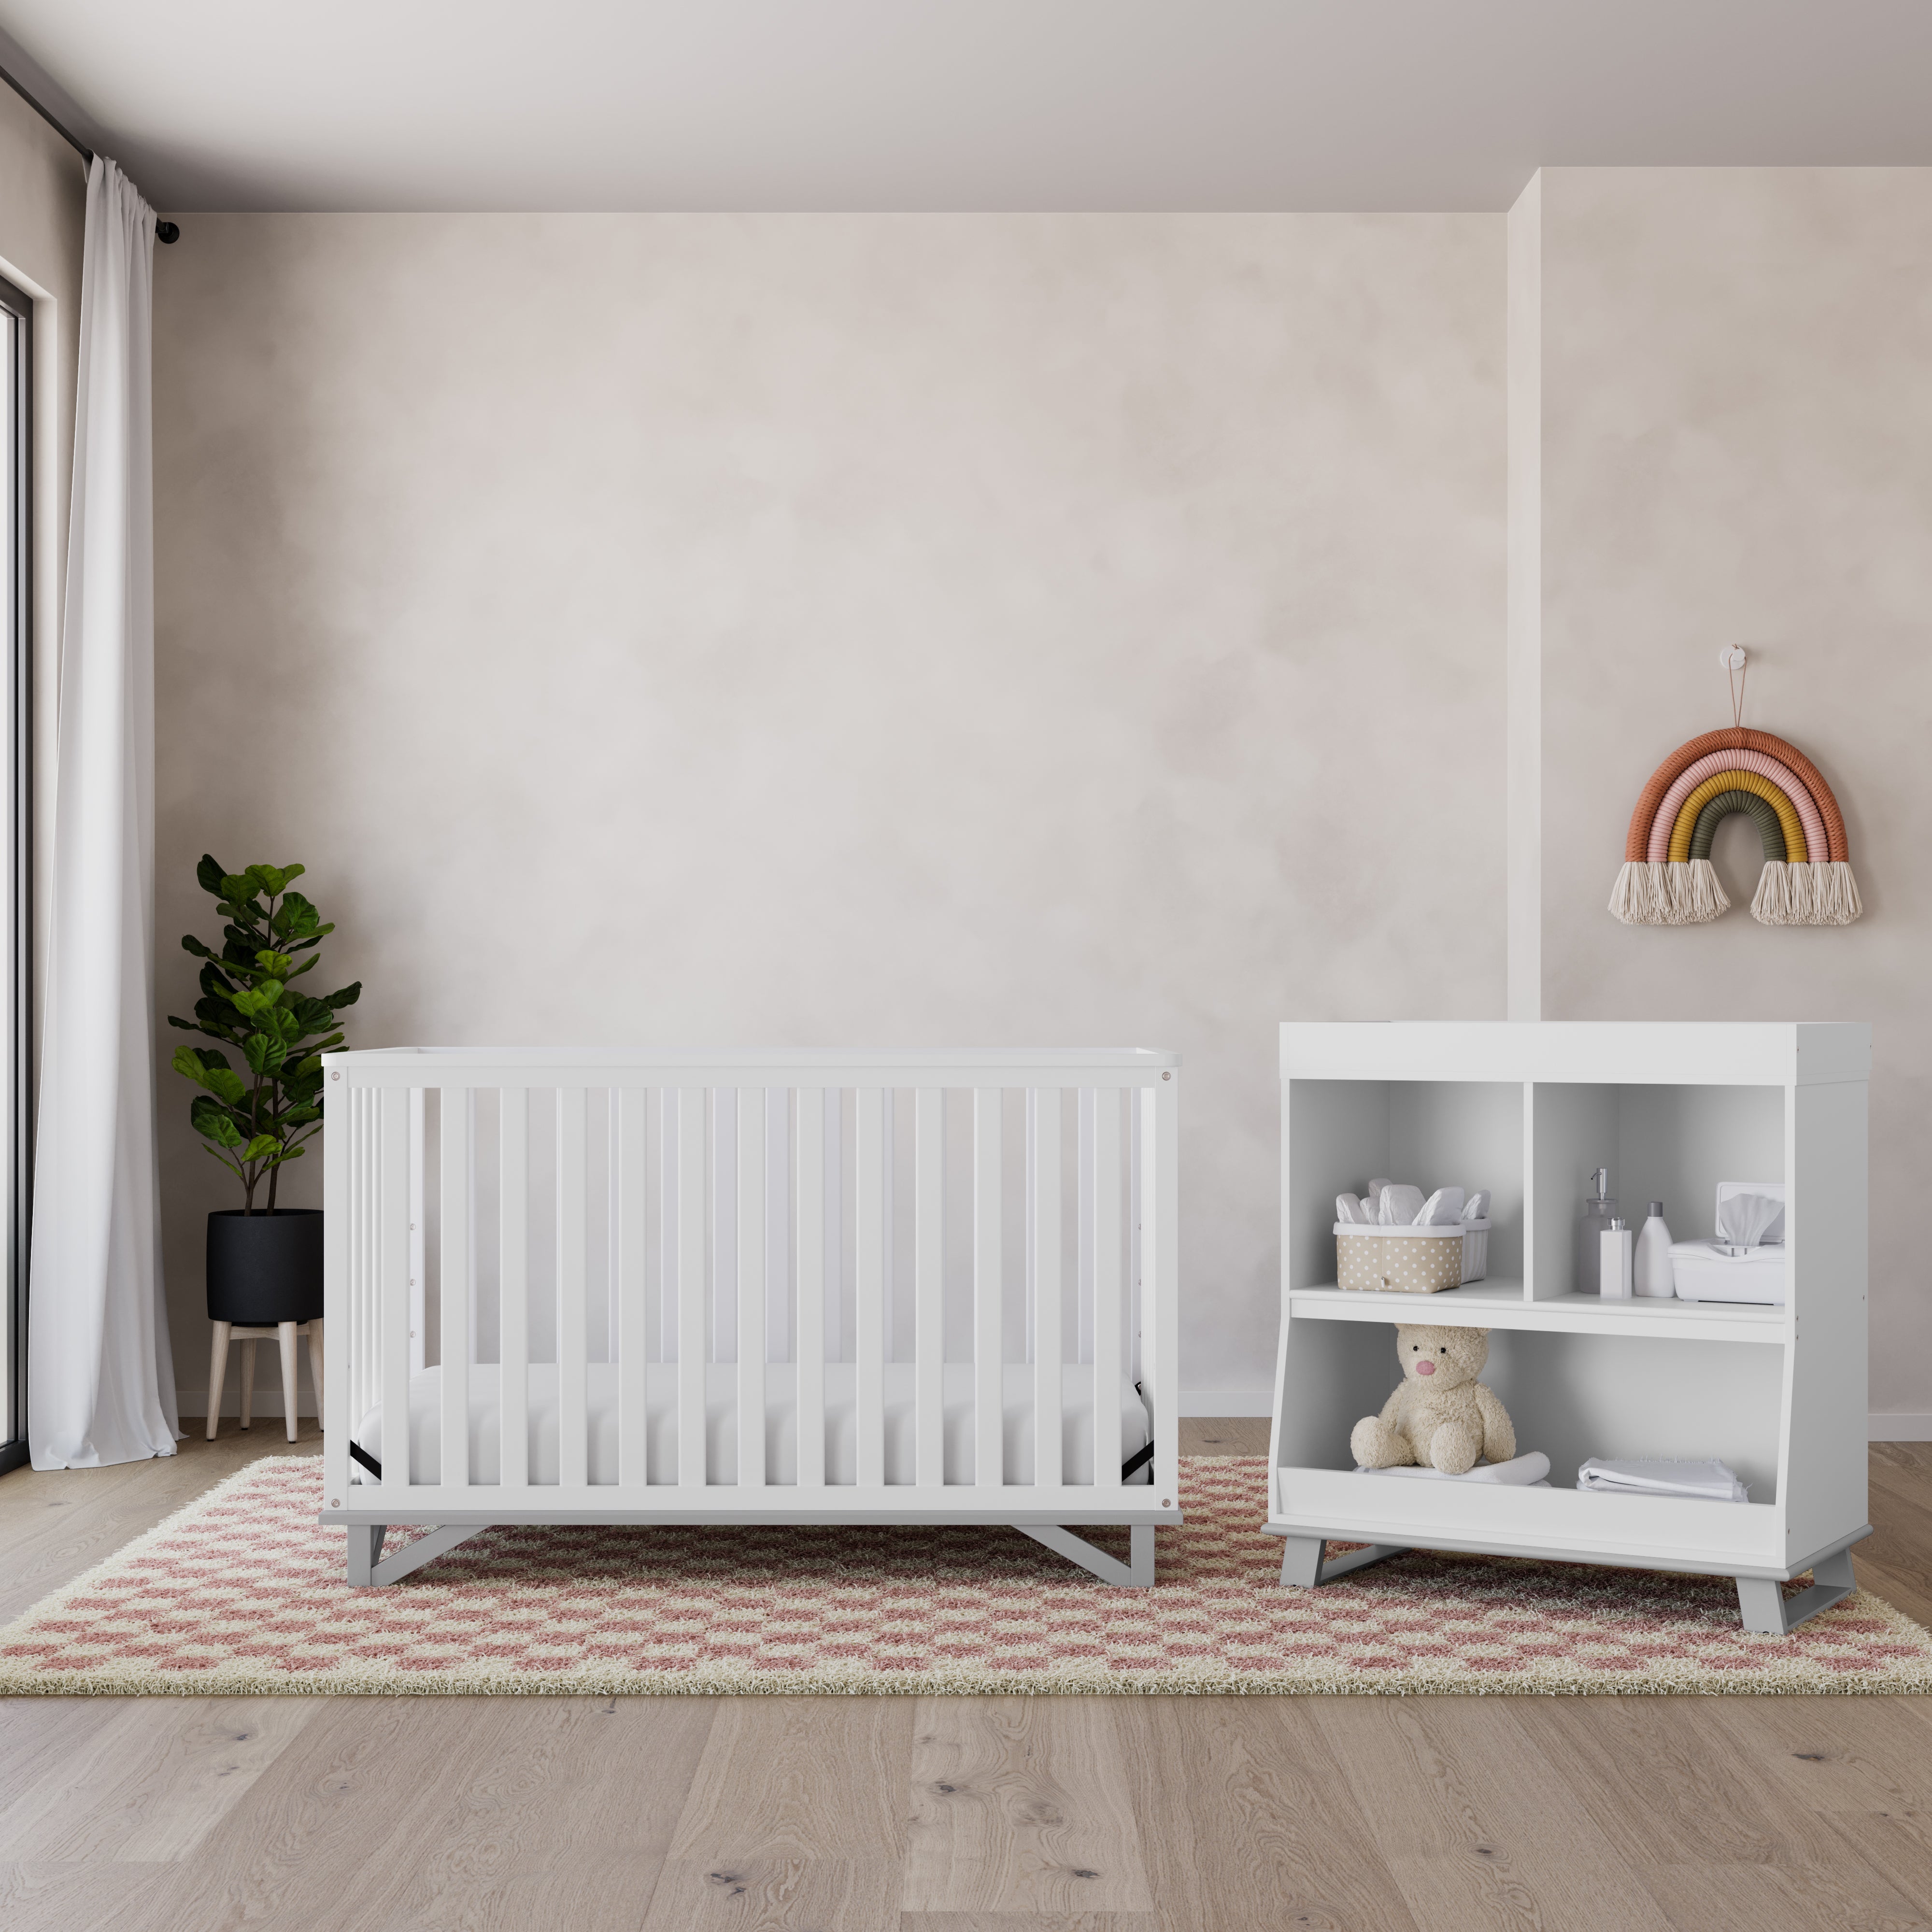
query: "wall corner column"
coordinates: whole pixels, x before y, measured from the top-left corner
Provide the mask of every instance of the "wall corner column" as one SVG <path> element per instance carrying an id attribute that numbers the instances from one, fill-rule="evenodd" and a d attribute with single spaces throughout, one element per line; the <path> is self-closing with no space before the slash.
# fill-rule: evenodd
<path id="1" fill-rule="evenodd" d="M 1542 1017 L 1541 904 L 1542 698 L 1541 689 L 1542 173 L 1539 171 L 1526 185 L 1507 218 L 1506 399 L 1507 402 L 1507 1015 L 1514 1022 Z"/>

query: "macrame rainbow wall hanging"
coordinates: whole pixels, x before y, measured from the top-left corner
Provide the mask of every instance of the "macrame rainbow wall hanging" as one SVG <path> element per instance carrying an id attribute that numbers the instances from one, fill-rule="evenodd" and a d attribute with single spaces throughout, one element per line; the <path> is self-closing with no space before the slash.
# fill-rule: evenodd
<path id="1" fill-rule="evenodd" d="M 1830 788 L 1810 761 L 1782 738 L 1738 726 L 1703 734 L 1680 747 L 1658 768 L 1636 804 L 1610 910 L 1626 924 L 1678 926 L 1714 920 L 1731 907 L 1708 856 L 1717 826 L 1726 816 L 1742 812 L 1752 818 L 1760 834 L 1765 862 L 1750 911 L 1766 925 L 1845 926 L 1860 917 L 1862 907 L 1850 866 L 1844 820 Z"/>

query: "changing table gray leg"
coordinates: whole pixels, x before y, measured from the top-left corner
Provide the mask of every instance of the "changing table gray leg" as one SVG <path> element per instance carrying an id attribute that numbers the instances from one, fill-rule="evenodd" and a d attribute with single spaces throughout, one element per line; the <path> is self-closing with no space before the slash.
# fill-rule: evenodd
<path id="1" fill-rule="evenodd" d="M 1813 1567 L 1814 1584 L 1789 1600 L 1783 1595 L 1781 1586 L 1775 1580 L 1741 1578 L 1736 1580 L 1744 1629 L 1756 1634 L 1782 1636 L 1788 1634 L 1801 1622 L 1851 1595 L 1856 1588 L 1851 1551 L 1847 1548 L 1816 1562 Z"/>
<path id="2" fill-rule="evenodd" d="M 1372 1544 L 1325 1562 L 1325 1538 L 1290 1536 L 1286 1538 L 1281 1582 L 1283 1587 L 1312 1588 L 1357 1570 L 1407 1552 L 1408 1546 Z"/>

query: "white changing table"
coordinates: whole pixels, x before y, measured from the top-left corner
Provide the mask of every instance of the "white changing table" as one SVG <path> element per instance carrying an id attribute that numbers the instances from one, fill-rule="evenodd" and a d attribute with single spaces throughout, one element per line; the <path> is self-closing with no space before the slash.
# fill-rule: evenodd
<path id="1" fill-rule="evenodd" d="M 1867 1498 L 1867 1097 L 1871 1032 L 1863 1023 L 1453 1022 L 1282 1025 L 1282 1301 L 1270 1450 L 1270 1532 L 1286 1538 L 1283 1585 L 1308 1586 L 1418 1546 L 1733 1576 L 1746 1628 L 1779 1635 L 1854 1588 L 1850 1546 L 1870 1533 Z M 1576 1220 L 1592 1169 L 1605 1165 L 1624 1208 L 1660 1198 L 1679 1236 L 1700 1232 L 1719 1178 L 1784 1179 L 1790 1286 L 1785 1306 L 1604 1300 L 1573 1281 Z M 1510 1408 L 1520 1445 L 1550 1456 L 1550 1490 L 1396 1480 L 1354 1472 L 1347 1444 L 1353 1422 L 1379 1409 L 1398 1378 L 1391 1324 L 1474 1324 L 1491 1330 L 1486 1381 Z M 1453 1183 L 1492 1190 L 1488 1279 L 1434 1295 L 1344 1292 L 1335 1286 L 1334 1197 L 1382 1174 L 1429 1187 Z M 1748 1504 L 1584 1494 L 1574 1489 L 1577 1465 L 1587 1456 L 1724 1459 L 1750 1486 Z M 1368 1548 L 1327 1560 L 1328 1539 L 1366 1542 Z M 1810 1571 L 1814 1586 L 1786 1600 L 1778 1586 Z"/>

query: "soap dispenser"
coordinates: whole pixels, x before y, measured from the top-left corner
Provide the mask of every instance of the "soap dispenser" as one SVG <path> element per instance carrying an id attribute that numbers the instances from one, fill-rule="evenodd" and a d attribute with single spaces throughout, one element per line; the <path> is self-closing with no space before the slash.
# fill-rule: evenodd
<path id="1" fill-rule="evenodd" d="M 1579 1225 L 1574 1279 L 1574 1292 L 1586 1294 L 1598 1291 L 1600 1275 L 1600 1236 L 1610 1228 L 1618 1213 L 1618 1201 L 1607 1193 L 1608 1169 L 1600 1166 L 1593 1172 L 1592 1192 L 1583 1201 L 1582 1219 Z"/>
<path id="2" fill-rule="evenodd" d="M 1675 1298 L 1674 1268 L 1671 1255 L 1672 1234 L 1663 1217 L 1664 1204 L 1659 1200 L 1648 1203 L 1648 1215 L 1636 1242 L 1634 1267 L 1634 1294 L 1640 1298 Z"/>

